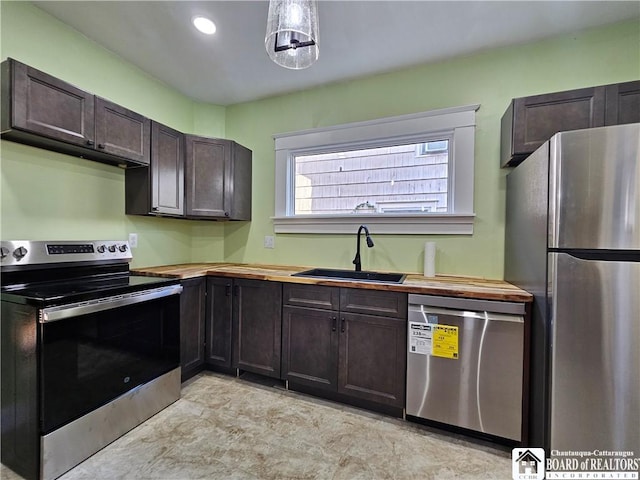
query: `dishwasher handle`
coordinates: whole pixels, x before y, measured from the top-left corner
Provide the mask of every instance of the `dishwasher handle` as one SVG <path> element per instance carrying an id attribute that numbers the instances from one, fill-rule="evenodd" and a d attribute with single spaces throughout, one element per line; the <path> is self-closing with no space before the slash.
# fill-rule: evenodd
<path id="1" fill-rule="evenodd" d="M 450 309 L 472 311 L 476 311 L 517 315 L 525 315 L 526 304 L 521 302 L 491 300 L 457 297 L 446 297 L 434 295 L 414 294 L 408 294 L 408 305 L 422 305 L 429 308 L 433 307 Z"/>
<path id="2" fill-rule="evenodd" d="M 444 316 L 482 320 L 497 321 L 502 321 L 518 323 L 524 323 L 524 315 L 503 314 L 484 311 L 478 311 L 460 310 L 448 308 L 440 308 L 422 305 L 410 304 L 408 310 L 408 320 L 413 322 L 434 323 L 429 321 L 429 316 Z"/>

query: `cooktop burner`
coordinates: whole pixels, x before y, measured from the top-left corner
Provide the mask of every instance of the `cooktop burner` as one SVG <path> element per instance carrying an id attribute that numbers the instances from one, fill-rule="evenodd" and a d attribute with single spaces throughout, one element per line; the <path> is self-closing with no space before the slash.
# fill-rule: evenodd
<path id="1" fill-rule="evenodd" d="M 26 241 L 2 241 L 0 251 L 2 269 L 1 274 L 2 285 L 0 289 L 2 301 L 43 306 L 74 303 L 114 296 L 179 283 L 179 280 L 175 279 L 130 275 L 128 263 L 132 258 L 128 243 L 120 241 L 70 241 L 66 242 Z"/>
<path id="2" fill-rule="evenodd" d="M 2 299 L 18 303 L 41 304 L 51 305 L 59 303 L 73 303 L 97 298 L 117 295 L 177 283 L 177 280 L 171 279 L 131 275 L 126 275 L 121 277 L 97 280 L 84 278 L 70 281 L 38 283 L 27 285 L 6 285 L 2 287 Z"/>

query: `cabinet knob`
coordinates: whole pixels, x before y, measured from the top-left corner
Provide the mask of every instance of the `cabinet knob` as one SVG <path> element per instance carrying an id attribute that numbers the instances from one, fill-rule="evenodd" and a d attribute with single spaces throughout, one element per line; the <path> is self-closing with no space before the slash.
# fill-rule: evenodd
<path id="1" fill-rule="evenodd" d="M 225 210 L 224 215 L 225 217 L 229 217 L 230 216 L 229 212 L 226 212 Z"/>
<path id="2" fill-rule="evenodd" d="M 94 141 L 90 140 L 87 140 L 86 143 L 87 146 L 94 146 Z"/>
<path id="3" fill-rule="evenodd" d="M 103 144 L 98 144 L 98 148 L 101 149 L 105 149 L 105 145 Z"/>

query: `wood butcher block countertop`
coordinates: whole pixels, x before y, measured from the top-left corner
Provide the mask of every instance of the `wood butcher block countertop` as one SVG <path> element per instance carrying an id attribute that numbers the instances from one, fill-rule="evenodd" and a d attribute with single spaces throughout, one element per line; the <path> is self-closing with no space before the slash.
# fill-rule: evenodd
<path id="1" fill-rule="evenodd" d="M 193 263 L 131 269 L 131 273 L 142 275 L 184 279 L 206 276 L 218 276 L 295 283 L 392 291 L 420 294 L 448 296 L 502 301 L 531 302 L 533 298 L 531 294 L 507 282 L 473 277 L 438 275 L 434 277 L 425 277 L 419 274 L 408 274 L 402 284 L 377 283 L 352 280 L 340 280 L 304 277 L 294 277 L 290 275 L 309 269 L 309 267 L 220 263 Z"/>

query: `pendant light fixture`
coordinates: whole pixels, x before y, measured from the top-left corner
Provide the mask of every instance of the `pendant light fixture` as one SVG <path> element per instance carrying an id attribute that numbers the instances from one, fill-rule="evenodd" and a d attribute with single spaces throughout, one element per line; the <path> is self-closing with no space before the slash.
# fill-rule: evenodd
<path id="1" fill-rule="evenodd" d="M 303 69 L 312 65 L 318 58 L 319 53 L 318 42 L 318 27 L 317 4 L 316 0 L 270 0 L 265 41 L 265 47 L 270 58 L 277 64 L 290 69 Z"/>

